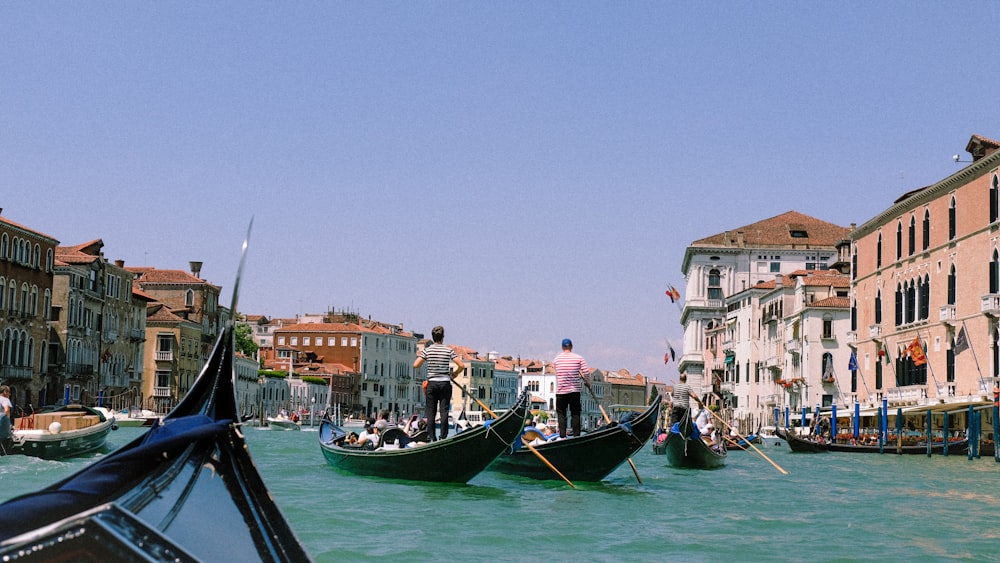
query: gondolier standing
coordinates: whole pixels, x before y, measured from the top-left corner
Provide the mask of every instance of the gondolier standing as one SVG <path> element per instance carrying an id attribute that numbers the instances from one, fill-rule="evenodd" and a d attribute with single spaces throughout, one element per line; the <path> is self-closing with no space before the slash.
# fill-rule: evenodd
<path id="1" fill-rule="evenodd" d="M 687 382 L 686 374 L 682 373 L 679 376 L 679 383 L 674 385 L 672 394 L 671 425 L 682 420 L 689 414 L 690 404 L 690 399 L 693 398 L 698 402 L 698 397 L 693 394 L 691 387 Z"/>
<path id="2" fill-rule="evenodd" d="M 568 407 L 571 417 L 570 425 L 572 429 L 573 436 L 580 436 L 582 431 L 581 409 L 582 378 L 587 377 L 590 371 L 586 362 L 582 356 L 572 352 L 573 346 L 572 341 L 567 338 L 561 342 L 562 351 L 553 361 L 557 377 L 556 402 L 559 436 L 564 439 L 567 435 L 566 411 Z"/>
<path id="3" fill-rule="evenodd" d="M 450 409 L 450 402 L 452 395 L 452 380 L 466 368 L 454 350 L 443 344 L 444 330 L 442 326 L 435 326 L 431 332 L 432 344 L 419 351 L 418 356 L 413 365 L 414 369 L 419 369 L 426 361 L 427 367 L 427 378 L 425 415 L 427 420 L 428 438 L 432 442 L 437 439 L 436 424 L 436 417 L 440 412 L 441 420 L 440 440 L 448 437 L 448 416 Z M 453 360 L 457 368 L 452 373 L 451 366 Z"/>

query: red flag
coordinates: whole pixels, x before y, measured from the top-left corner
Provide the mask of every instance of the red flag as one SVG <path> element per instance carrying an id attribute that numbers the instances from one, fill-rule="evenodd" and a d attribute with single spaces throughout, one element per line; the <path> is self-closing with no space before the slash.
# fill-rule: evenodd
<path id="1" fill-rule="evenodd" d="M 678 290 L 674 286 L 670 285 L 666 291 L 665 294 L 670 298 L 672 303 L 674 303 L 680 299 L 680 294 Z"/>
<path id="2" fill-rule="evenodd" d="M 907 351 L 910 356 L 914 366 L 920 366 L 926 364 L 927 358 L 919 338 L 917 336 L 912 343 L 907 347 Z"/>

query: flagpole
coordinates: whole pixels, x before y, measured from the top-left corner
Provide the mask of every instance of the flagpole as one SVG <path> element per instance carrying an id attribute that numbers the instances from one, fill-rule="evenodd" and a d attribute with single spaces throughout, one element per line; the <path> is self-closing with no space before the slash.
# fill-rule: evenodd
<path id="1" fill-rule="evenodd" d="M 928 367 L 935 385 L 937 395 L 940 396 L 940 387 L 935 375 L 932 363 L 930 362 L 929 357 L 927 357 L 926 351 L 922 349 L 925 358 L 925 362 Z M 928 330 L 928 343 L 930 342 L 931 336 L 930 332 Z M 919 331 L 917 331 L 918 339 L 919 337 Z"/>
<path id="2" fill-rule="evenodd" d="M 962 326 L 966 336 L 966 342 L 973 354 L 973 355 L 977 370 L 984 392 L 987 392 L 985 379 L 984 378 L 978 360 L 978 358 L 971 340 L 968 336 L 968 332 L 966 324 L 963 318 Z"/>

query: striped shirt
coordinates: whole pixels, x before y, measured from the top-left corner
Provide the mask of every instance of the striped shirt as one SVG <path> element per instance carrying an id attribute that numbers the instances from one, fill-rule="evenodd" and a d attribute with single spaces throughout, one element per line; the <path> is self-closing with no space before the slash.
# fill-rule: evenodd
<path id="1" fill-rule="evenodd" d="M 434 343 L 419 351 L 419 356 L 424 359 L 427 371 L 429 381 L 451 381 L 451 369 L 450 364 L 451 360 L 457 357 L 457 353 L 445 344 Z"/>
<path id="2" fill-rule="evenodd" d="M 564 351 L 553 360 L 557 378 L 557 387 L 556 394 L 563 394 L 582 391 L 581 370 L 585 376 L 590 372 L 589 368 L 583 357 L 570 351 Z"/>
<path id="3" fill-rule="evenodd" d="M 689 408 L 690 404 L 690 396 L 692 389 L 690 385 L 686 383 L 678 383 L 673 386 L 673 392 L 672 396 L 674 408 L 678 407 Z"/>

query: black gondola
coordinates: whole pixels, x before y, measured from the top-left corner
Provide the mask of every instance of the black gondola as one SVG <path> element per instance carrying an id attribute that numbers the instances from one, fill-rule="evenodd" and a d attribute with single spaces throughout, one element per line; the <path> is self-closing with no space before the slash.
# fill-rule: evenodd
<path id="1" fill-rule="evenodd" d="M 784 431 L 783 435 L 793 452 L 818 452 L 822 451 L 854 453 L 891 453 L 907 455 L 926 455 L 928 451 L 926 442 L 922 443 L 898 443 L 891 436 L 888 442 L 881 446 L 877 444 L 854 444 L 819 442 Z M 948 454 L 959 455 L 966 453 L 968 446 L 967 439 L 948 441 Z M 931 446 L 931 454 L 939 455 L 944 453 L 944 442 L 934 442 Z"/>
<path id="2" fill-rule="evenodd" d="M 555 440 L 534 446 L 540 454 L 570 481 L 594 482 L 602 480 L 623 463 L 649 440 L 655 428 L 661 402 L 657 400 L 644 411 L 635 416 L 582 435 L 562 440 Z M 546 480 L 560 478 L 539 457 L 526 448 L 520 447 L 520 442 L 516 442 L 489 467 L 499 472 Z"/>
<path id="3" fill-rule="evenodd" d="M 791 451 L 795 453 L 817 453 L 829 451 L 826 444 L 819 443 L 799 436 L 794 433 L 782 428 L 776 428 L 776 434 L 786 441 Z"/>
<path id="4" fill-rule="evenodd" d="M 252 461 L 239 426 L 233 378 L 234 329 L 231 319 L 220 335 L 196 382 L 175 409 L 143 435 L 80 471 L 40 491 L 17 497 L 0 505 L 0 560 L 37 561 L 65 560 L 84 561 L 302 561 L 310 559 L 268 491 Z M 232 312 L 236 311 L 239 273 L 233 291 Z"/>
<path id="5" fill-rule="evenodd" d="M 328 464 L 336 468 L 352 474 L 396 479 L 460 483 L 467 482 L 483 470 L 519 436 L 528 412 L 528 393 L 522 393 L 514 407 L 486 425 L 472 427 L 442 440 L 416 445 L 401 431 L 386 431 L 382 442 L 391 439 L 392 443 L 382 444 L 376 449 L 351 448 L 343 443 L 347 433 L 326 418 L 322 422 L 318 433 L 320 448 Z"/>
<path id="6" fill-rule="evenodd" d="M 672 426 L 663 442 L 658 445 L 667 457 L 668 462 L 672 467 L 681 468 L 704 469 L 714 469 L 724 467 L 727 456 L 722 446 L 718 452 L 709 446 L 697 435 L 689 419 Z"/>

